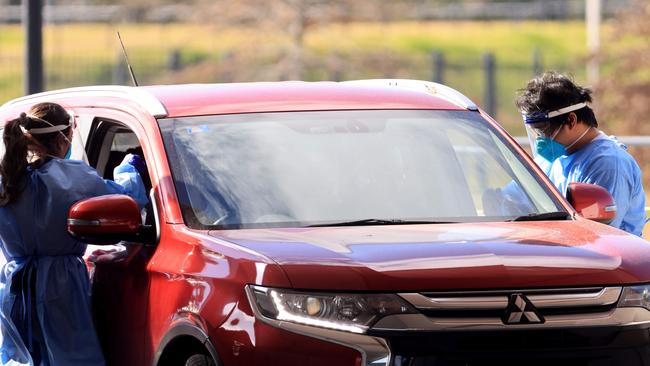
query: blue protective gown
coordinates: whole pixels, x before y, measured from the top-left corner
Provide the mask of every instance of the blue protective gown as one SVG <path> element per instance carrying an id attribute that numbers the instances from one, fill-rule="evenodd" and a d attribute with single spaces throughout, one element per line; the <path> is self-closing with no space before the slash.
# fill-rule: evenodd
<path id="1" fill-rule="evenodd" d="M 28 168 L 25 188 L 16 201 L 0 209 L 0 238 L 2 251 L 7 261 L 0 275 L 0 330 L 2 337 L 0 348 L 0 365 L 48 365 L 57 366 L 80 365 L 104 365 L 104 359 L 95 331 L 91 312 L 89 279 L 83 257 L 87 244 L 73 238 L 66 230 L 67 214 L 71 205 L 82 199 L 113 193 L 129 194 L 141 205 L 146 204 L 147 200 L 141 178 L 131 169 L 115 170 L 122 185 L 102 179 L 91 167 L 80 161 L 53 159 L 36 169 Z"/>
<path id="2" fill-rule="evenodd" d="M 566 196 L 568 185 L 572 182 L 578 182 L 596 184 L 606 189 L 613 196 L 617 209 L 616 217 L 610 225 L 641 237 L 646 218 L 645 213 L 645 195 L 642 184 L 642 177 L 640 169 L 633 157 L 627 153 L 625 145 L 620 144 L 612 137 L 601 134 L 585 146 L 571 154 L 562 156 L 553 162 L 550 170 L 549 177 L 561 193 Z"/>
<path id="3" fill-rule="evenodd" d="M 552 163 L 545 159 L 540 155 L 537 155 L 534 157 L 534 161 L 547 176 L 549 176 L 552 165 Z"/>

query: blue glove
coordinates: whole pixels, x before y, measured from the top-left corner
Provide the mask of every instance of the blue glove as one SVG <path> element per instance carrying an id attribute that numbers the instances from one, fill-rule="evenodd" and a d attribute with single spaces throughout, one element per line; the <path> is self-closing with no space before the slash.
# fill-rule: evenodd
<path id="1" fill-rule="evenodd" d="M 137 154 L 127 154 L 124 159 L 123 158 L 122 164 L 126 163 L 136 168 L 138 172 L 141 176 L 147 173 L 147 168 L 145 160 L 139 155 Z"/>

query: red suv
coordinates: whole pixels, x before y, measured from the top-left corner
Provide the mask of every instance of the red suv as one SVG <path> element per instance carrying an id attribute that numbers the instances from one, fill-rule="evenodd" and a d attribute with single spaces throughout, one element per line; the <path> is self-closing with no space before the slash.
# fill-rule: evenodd
<path id="1" fill-rule="evenodd" d="M 650 248 L 646 241 L 603 224 L 614 217 L 613 199 L 598 186 L 572 184 L 568 201 L 558 193 L 519 145 L 494 121 L 460 93 L 439 84 L 405 80 L 368 80 L 343 82 L 294 82 L 136 87 L 87 87 L 54 91 L 13 100 L 0 108 L 0 120 L 6 121 L 38 102 L 51 101 L 67 106 L 79 125 L 72 158 L 85 159 L 107 179 L 125 154 L 138 151 L 147 160 L 151 203 L 143 213 L 127 196 L 103 196 L 79 202 L 70 210 L 69 231 L 91 243 L 117 244 L 90 259 L 97 327 L 109 365 L 380 365 L 385 366 L 480 365 L 650 365 Z"/>

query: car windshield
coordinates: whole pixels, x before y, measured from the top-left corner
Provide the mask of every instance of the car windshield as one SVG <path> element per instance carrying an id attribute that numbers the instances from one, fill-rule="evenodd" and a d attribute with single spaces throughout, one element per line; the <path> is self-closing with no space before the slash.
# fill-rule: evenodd
<path id="1" fill-rule="evenodd" d="M 522 159 L 503 138 L 478 112 L 431 110 L 359 110 L 236 114 L 163 119 L 159 121 L 184 217 L 190 228 L 219 229 L 427 223 L 444 223 L 517 220 L 523 218 L 566 219 L 566 212 Z"/>

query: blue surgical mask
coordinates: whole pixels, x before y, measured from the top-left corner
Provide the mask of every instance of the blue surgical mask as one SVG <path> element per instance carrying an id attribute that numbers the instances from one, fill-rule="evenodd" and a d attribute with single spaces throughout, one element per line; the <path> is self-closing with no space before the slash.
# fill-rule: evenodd
<path id="1" fill-rule="evenodd" d="M 557 135 L 562 127 L 561 127 L 550 137 L 538 137 L 536 140 L 536 150 L 537 154 L 541 156 L 548 161 L 551 162 L 562 156 L 567 154 L 567 150 L 572 147 L 579 141 L 590 131 L 592 127 L 587 128 L 581 135 L 570 144 L 566 147 L 554 140 Z"/>
<path id="2" fill-rule="evenodd" d="M 70 159 L 72 152 L 72 143 L 70 139 L 65 135 L 61 132 L 58 132 L 61 134 L 68 144 L 68 148 L 66 153 L 63 159 L 68 160 Z M 71 137 L 72 139 L 72 134 Z"/>
<path id="3" fill-rule="evenodd" d="M 559 128 L 554 131 L 550 137 L 545 136 L 547 135 L 541 134 L 536 140 L 536 153 L 546 160 L 551 163 L 560 157 L 567 153 L 567 149 L 560 143 L 554 140 L 564 126 L 562 124 Z"/>
<path id="4" fill-rule="evenodd" d="M 536 140 L 536 153 L 541 156 L 546 160 L 550 162 L 554 161 L 561 156 L 566 155 L 566 149 L 564 146 L 553 139 L 548 137 L 538 137 Z"/>

